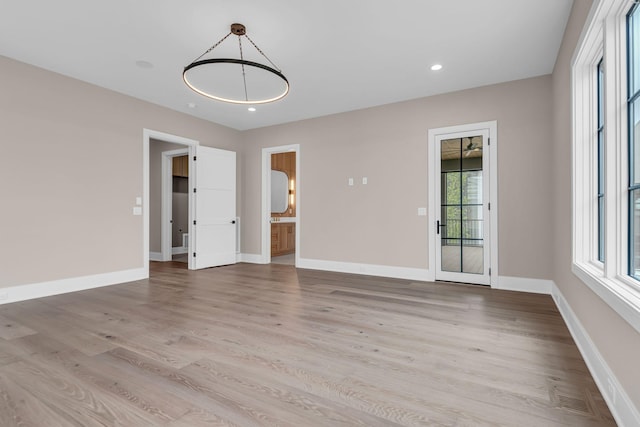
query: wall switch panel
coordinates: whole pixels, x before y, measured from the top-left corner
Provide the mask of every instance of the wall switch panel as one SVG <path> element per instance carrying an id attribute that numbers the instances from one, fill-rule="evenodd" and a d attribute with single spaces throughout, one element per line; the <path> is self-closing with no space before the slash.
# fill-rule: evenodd
<path id="1" fill-rule="evenodd" d="M 138 197 L 140 196 L 136 197 L 136 204 L 137 206 L 141 206 L 142 204 L 142 197 Z"/>
<path id="2" fill-rule="evenodd" d="M 427 208 L 421 207 L 419 208 L 418 209 L 418 216 L 426 216 L 427 214 Z"/>
<path id="3" fill-rule="evenodd" d="M 367 177 L 363 177 L 362 180 L 362 184 L 365 185 L 368 183 L 368 179 Z"/>
<path id="4" fill-rule="evenodd" d="M 133 207 L 133 215 L 137 216 L 142 215 L 142 208 L 138 206 L 134 206 L 136 207 Z"/>
<path id="5" fill-rule="evenodd" d="M 349 186 L 353 186 L 354 184 L 354 180 L 353 178 L 349 178 L 348 180 L 348 184 Z"/>

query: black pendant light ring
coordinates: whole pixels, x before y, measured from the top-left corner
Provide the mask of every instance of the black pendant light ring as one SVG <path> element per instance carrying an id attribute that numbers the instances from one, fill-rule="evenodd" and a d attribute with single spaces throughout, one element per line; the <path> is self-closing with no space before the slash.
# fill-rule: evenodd
<path id="1" fill-rule="evenodd" d="M 225 102 L 239 104 L 262 104 L 276 101 L 285 97 L 289 91 L 289 83 L 286 77 L 279 71 L 266 65 L 255 62 L 242 59 L 224 58 L 214 58 L 210 59 L 206 59 L 193 62 L 184 68 L 183 75 L 183 80 L 187 86 L 196 92 L 206 97 Z M 243 66 L 247 66 L 261 69 L 271 73 L 284 81 L 285 85 L 284 91 L 280 94 L 274 97 L 268 99 L 254 100 L 243 100 L 226 98 L 214 95 L 196 87 L 194 84 L 189 81 L 186 74 L 190 70 L 202 65 L 215 64 L 217 63 L 236 64 Z"/>

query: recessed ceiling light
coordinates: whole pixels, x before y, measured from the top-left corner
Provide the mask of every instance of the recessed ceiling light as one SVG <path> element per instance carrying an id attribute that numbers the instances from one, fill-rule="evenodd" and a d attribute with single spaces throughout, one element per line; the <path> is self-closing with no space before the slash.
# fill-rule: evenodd
<path id="1" fill-rule="evenodd" d="M 255 112 L 256 110 L 256 108 L 254 107 L 248 107 L 248 111 L 251 112 Z"/>
<path id="2" fill-rule="evenodd" d="M 145 69 L 150 69 L 154 67 L 155 66 L 151 63 L 147 61 L 143 60 L 139 60 L 134 63 L 139 67 Z"/>
<path id="3" fill-rule="evenodd" d="M 442 69 L 444 67 L 440 64 L 435 64 L 430 67 L 430 69 L 433 71 L 437 71 Z"/>

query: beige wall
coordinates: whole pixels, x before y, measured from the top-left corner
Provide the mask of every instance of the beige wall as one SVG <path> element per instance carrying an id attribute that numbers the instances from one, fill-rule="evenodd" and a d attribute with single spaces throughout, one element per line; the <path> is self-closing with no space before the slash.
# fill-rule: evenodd
<path id="1" fill-rule="evenodd" d="M 0 261 L 0 287 L 4 287 L 139 268 L 143 267 L 142 216 L 132 216 L 135 198 L 142 195 L 142 131 L 147 128 L 198 140 L 204 145 L 237 151 L 239 136 L 237 131 L 12 60 L 0 56 L 0 142 L 2 149 L 0 160 L 0 193 L 2 197 Z"/>
<path id="2" fill-rule="evenodd" d="M 427 161 L 428 129 L 497 119 L 499 144 L 499 242 L 501 275 L 545 279 L 551 279 L 551 259 L 545 255 L 551 242 L 551 175 L 539 167 L 548 165 L 551 149 L 551 77 L 544 76 L 314 119 L 243 132 L 245 171 L 243 223 L 243 253 L 260 253 L 261 148 L 289 144 L 301 144 L 300 164 L 301 240 L 300 257 L 304 258 L 428 269 L 428 218 L 417 216 L 417 207 L 428 207 Z M 355 178 L 356 186 L 347 186 L 348 177 Z M 369 184 L 361 185 L 361 178 L 367 176 Z"/>
<path id="3" fill-rule="evenodd" d="M 552 80 L 554 108 L 553 135 L 554 143 L 551 155 L 554 190 L 553 217 L 554 233 L 552 242 L 554 266 L 553 278 L 582 324 L 614 373 L 636 406 L 640 408 L 640 371 L 637 367 L 637 357 L 640 353 L 640 337 L 636 331 L 583 283 L 572 274 L 571 269 L 571 85 L 570 65 L 572 56 L 592 3 L 590 0 L 574 1 L 571 17 L 565 33 L 564 40 L 555 67 Z"/>

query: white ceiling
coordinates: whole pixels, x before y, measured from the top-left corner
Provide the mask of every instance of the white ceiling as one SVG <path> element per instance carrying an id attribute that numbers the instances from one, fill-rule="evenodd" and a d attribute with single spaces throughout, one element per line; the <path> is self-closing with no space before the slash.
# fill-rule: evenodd
<path id="1" fill-rule="evenodd" d="M 573 0 L 320 0 L 0 0 L 0 54 L 233 128 L 243 130 L 358 109 L 474 87 L 548 74 L 552 71 Z M 233 22 L 246 24 L 247 33 L 287 77 L 292 90 L 284 100 L 260 106 L 252 113 L 244 106 L 231 105 L 207 99 L 191 91 L 182 81 L 182 69 L 227 33 Z M 445 67 L 434 73 L 428 68 L 436 62 Z M 138 67 L 137 60 L 152 63 L 152 68 Z"/>

